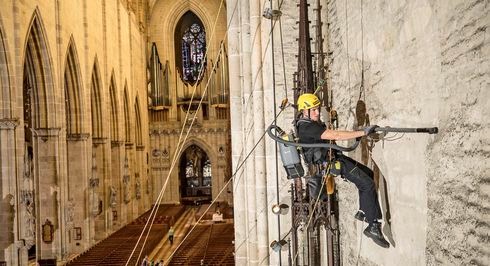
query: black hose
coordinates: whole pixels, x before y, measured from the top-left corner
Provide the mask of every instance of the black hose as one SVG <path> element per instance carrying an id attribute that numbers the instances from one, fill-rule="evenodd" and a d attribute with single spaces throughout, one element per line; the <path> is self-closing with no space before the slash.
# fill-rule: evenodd
<path id="1" fill-rule="evenodd" d="M 438 133 L 438 129 L 437 127 L 427 128 L 402 128 L 384 127 L 379 127 L 375 129 L 375 131 L 388 132 L 393 132 L 412 133 L 421 133 L 436 134 Z"/>
<path id="2" fill-rule="evenodd" d="M 282 129 L 275 125 L 270 125 L 267 130 L 268 135 L 274 140 L 283 144 L 297 147 L 316 148 L 330 148 L 335 150 L 347 152 L 352 151 L 356 149 L 360 142 L 360 138 L 356 139 L 356 141 L 353 145 L 349 147 L 345 147 L 334 144 L 328 143 L 299 143 L 285 140 L 277 136 L 272 133 L 272 129 L 276 130 L 281 136 L 284 132 Z"/>

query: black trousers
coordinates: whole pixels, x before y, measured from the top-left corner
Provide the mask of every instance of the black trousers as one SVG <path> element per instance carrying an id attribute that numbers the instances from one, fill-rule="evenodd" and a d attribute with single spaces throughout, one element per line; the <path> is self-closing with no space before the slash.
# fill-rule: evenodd
<path id="1" fill-rule="evenodd" d="M 324 184 L 323 177 L 321 174 L 319 174 L 308 177 L 307 181 L 308 193 L 310 197 L 310 200 L 314 200 L 316 201 L 317 199 L 322 200 L 327 200 L 328 197 L 325 188 L 326 184 Z"/>
<path id="2" fill-rule="evenodd" d="M 355 184 L 358 189 L 359 195 L 359 209 L 363 211 L 368 222 L 371 223 L 377 219 L 381 219 L 382 215 L 377 195 L 376 187 L 375 187 L 373 171 L 366 166 L 348 157 L 341 154 L 338 154 L 334 160 L 340 162 L 340 169 L 335 169 L 333 164 L 331 168 L 330 173 L 337 175 L 341 175 L 342 177 Z"/>

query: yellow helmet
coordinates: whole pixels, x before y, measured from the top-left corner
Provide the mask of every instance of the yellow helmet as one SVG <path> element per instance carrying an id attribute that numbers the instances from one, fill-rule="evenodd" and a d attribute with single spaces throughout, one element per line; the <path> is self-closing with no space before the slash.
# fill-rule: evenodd
<path id="1" fill-rule="evenodd" d="M 298 97 L 297 103 L 298 107 L 298 111 L 307 110 L 316 107 L 320 106 L 320 101 L 316 95 L 309 93 L 304 93 Z"/>

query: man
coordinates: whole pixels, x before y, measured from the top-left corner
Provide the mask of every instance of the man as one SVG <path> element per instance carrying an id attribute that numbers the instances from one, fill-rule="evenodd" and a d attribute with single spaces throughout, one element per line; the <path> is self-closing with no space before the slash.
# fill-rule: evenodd
<path id="1" fill-rule="evenodd" d="M 141 264 L 141 266 L 149 266 L 149 259 L 147 254 L 142 261 Z"/>
<path id="2" fill-rule="evenodd" d="M 323 199 L 327 198 L 322 183 L 322 170 L 328 170 L 328 174 L 339 175 L 355 184 L 359 191 L 359 199 L 360 211 L 356 214 L 355 218 L 369 223 L 368 227 L 364 230 L 364 234 L 373 239 L 374 242 L 384 248 L 388 248 L 389 244 L 384 238 L 381 232 L 381 223 L 377 220 L 382 218 L 373 177 L 373 171 L 366 166 L 344 155 L 340 151 L 335 151 L 331 156 L 327 156 L 329 152 L 327 148 L 303 148 L 303 153 L 305 161 L 308 165 L 310 171 L 308 181 L 308 186 L 310 197 Z M 314 94 L 304 93 L 297 100 L 298 110 L 302 115 L 297 124 L 297 132 L 300 143 L 321 143 L 330 140 L 346 140 L 358 138 L 369 135 L 374 132 L 377 126 L 371 126 L 367 127 L 362 131 L 349 131 L 333 130 L 327 129 L 325 125 L 320 119 L 320 100 Z"/>
<path id="3" fill-rule="evenodd" d="M 174 236 L 174 230 L 173 226 L 171 226 L 168 232 L 168 239 L 170 243 L 171 246 L 173 244 Z"/>

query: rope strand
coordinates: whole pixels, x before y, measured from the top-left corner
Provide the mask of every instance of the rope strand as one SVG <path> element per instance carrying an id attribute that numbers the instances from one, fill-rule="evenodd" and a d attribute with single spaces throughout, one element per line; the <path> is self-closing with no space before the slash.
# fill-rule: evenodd
<path id="1" fill-rule="evenodd" d="M 142 231 L 125 265 L 127 266 L 133 255 L 137 247 L 140 242 L 143 235 L 148 226 L 149 227 L 147 232 L 137 259 L 136 264 L 139 260 L 143 251 L 150 231 L 156 216 L 157 211 L 160 203 L 162 199 L 170 178 L 170 174 L 175 166 L 177 159 L 181 152 L 189 134 L 197 115 L 197 111 L 193 117 L 184 140 L 182 141 L 182 136 L 186 123 L 183 123 L 182 127 L 180 132 L 179 139 L 177 146 L 177 151 L 174 155 L 170 169 L 166 179 L 162 188 L 153 207 Z M 215 30 L 217 23 L 224 1 L 222 0 L 220 3 L 219 9 L 217 13 L 210 39 L 210 43 L 213 38 L 215 34 Z M 204 70 L 204 59 L 201 64 L 198 77 L 202 77 Z M 191 98 L 192 103 L 197 87 L 197 82 L 193 87 L 193 92 Z M 184 121 L 187 121 L 191 105 L 189 105 L 186 114 Z M 203 95 L 206 94 L 207 89 L 209 85 L 210 80 L 208 80 Z M 202 96 L 198 106 L 198 110 L 200 108 L 204 97 Z M 228 24 L 225 34 L 224 38 L 226 38 L 229 27 Z M 216 60 L 213 69 L 213 74 L 217 65 Z M 206 50 L 205 57 L 206 58 L 209 51 L 210 50 Z M 149 223 L 150 219 L 151 221 L 150 225 Z M 233 11 L 232 18 L 234 14 Z"/>

